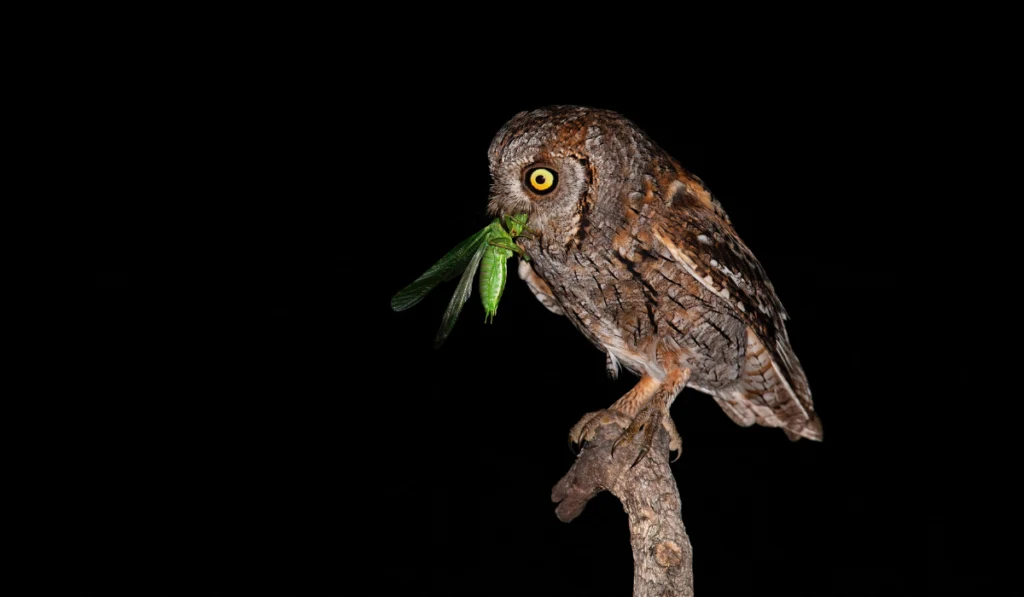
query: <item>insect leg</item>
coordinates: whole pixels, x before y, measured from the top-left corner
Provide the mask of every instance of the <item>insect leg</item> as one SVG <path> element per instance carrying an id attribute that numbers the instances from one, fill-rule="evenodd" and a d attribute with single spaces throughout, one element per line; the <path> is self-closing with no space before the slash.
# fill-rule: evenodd
<path id="1" fill-rule="evenodd" d="M 523 214 L 518 216 L 505 216 L 504 224 L 510 236 L 514 238 L 519 236 L 523 236 L 527 238 L 534 238 L 537 236 L 536 232 L 526 224 L 526 218 Z"/>
<path id="2" fill-rule="evenodd" d="M 510 251 L 528 260 L 528 257 L 523 249 L 513 243 L 505 242 L 506 241 L 503 239 L 489 241 L 489 245 Z"/>

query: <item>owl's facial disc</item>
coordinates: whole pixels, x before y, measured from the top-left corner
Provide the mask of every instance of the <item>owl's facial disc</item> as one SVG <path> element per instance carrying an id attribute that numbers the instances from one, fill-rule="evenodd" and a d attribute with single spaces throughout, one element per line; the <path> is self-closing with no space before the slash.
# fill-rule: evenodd
<path id="1" fill-rule="evenodd" d="M 507 162 L 502 161 L 492 170 L 493 180 L 492 195 L 488 211 L 493 215 L 501 216 L 525 213 L 529 215 L 531 228 L 540 231 L 551 218 L 571 217 L 579 200 L 586 194 L 590 180 L 589 172 L 584 162 L 575 156 L 554 155 L 546 151 L 528 156 L 516 156 Z"/>

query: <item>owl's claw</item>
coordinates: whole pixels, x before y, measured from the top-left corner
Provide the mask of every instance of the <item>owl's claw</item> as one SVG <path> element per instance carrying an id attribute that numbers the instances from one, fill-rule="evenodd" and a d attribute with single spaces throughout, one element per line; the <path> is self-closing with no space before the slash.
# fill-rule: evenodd
<path id="1" fill-rule="evenodd" d="M 638 455 L 630 467 L 631 468 L 635 467 L 643 458 L 649 450 L 649 446 L 643 446 L 640 451 Z"/>
<path id="2" fill-rule="evenodd" d="M 613 442 L 610 452 L 612 458 L 614 458 L 616 450 L 622 445 L 627 443 L 632 440 L 636 432 L 635 430 L 631 432 L 632 424 Z"/>
<path id="3" fill-rule="evenodd" d="M 668 433 L 670 440 L 669 447 L 670 453 L 675 451 L 675 456 L 671 459 L 670 463 L 674 463 L 681 458 L 682 452 L 682 439 L 670 415 L 666 415 L 663 420 L 663 425 Z"/>

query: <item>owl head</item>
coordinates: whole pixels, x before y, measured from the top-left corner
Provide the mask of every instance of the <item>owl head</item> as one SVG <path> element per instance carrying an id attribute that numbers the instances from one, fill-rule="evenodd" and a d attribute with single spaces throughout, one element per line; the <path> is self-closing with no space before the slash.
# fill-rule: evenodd
<path id="1" fill-rule="evenodd" d="M 489 151 L 490 169 L 493 181 L 488 213 L 498 216 L 519 213 L 529 213 L 529 226 L 545 236 L 574 235 L 584 223 L 580 217 L 596 208 L 606 217 L 613 217 L 631 193 L 643 193 L 644 175 L 666 168 L 671 159 L 631 122 L 613 111 L 571 106 L 556 106 L 517 114 L 496 134 Z M 601 207 L 619 205 L 618 210 Z"/>

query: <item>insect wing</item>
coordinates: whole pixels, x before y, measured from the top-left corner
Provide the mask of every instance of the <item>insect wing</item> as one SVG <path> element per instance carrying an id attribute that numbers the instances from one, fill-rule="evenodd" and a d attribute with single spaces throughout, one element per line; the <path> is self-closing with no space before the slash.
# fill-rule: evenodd
<path id="1" fill-rule="evenodd" d="M 481 260 L 489 245 L 483 241 L 472 256 L 468 265 L 465 269 L 455 292 L 445 312 L 435 340 L 434 349 L 439 348 L 452 330 L 461 311 L 472 291 L 472 281 Z"/>
<path id="2" fill-rule="evenodd" d="M 465 240 L 450 251 L 416 280 L 398 292 L 391 300 L 391 306 L 394 311 L 403 311 L 419 303 L 440 282 L 450 280 L 465 270 L 468 263 L 473 259 L 481 244 L 485 243 L 489 228 L 488 226 Z M 474 265 L 470 270 L 476 269 Z"/>

